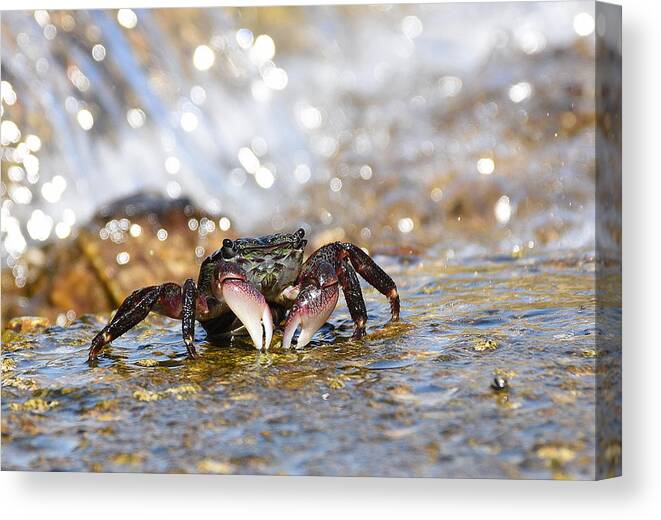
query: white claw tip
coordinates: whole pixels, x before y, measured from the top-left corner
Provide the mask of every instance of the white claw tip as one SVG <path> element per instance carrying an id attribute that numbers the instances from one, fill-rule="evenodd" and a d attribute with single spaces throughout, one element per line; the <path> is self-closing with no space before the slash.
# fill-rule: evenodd
<path id="1" fill-rule="evenodd" d="M 262 324 L 264 332 L 264 348 L 267 352 L 272 341 L 273 331 L 273 320 L 269 305 L 265 305 L 263 312 L 262 319 Z"/>

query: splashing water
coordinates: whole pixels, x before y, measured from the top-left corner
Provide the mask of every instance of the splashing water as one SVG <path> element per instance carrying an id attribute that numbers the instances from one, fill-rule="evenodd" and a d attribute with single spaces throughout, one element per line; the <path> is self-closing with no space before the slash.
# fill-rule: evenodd
<path id="1" fill-rule="evenodd" d="M 593 96 L 593 76 L 585 65 L 594 55 L 581 3 L 516 6 L 378 6 L 256 9 L 248 8 L 7 12 L 2 21 L 3 65 L 3 246 L 11 268 L 31 244 L 66 238 L 104 202 L 139 191 L 152 190 L 173 198 L 186 194 L 205 210 L 226 212 L 245 231 L 280 229 L 294 220 L 370 243 L 433 243 L 459 222 L 469 223 L 460 233 L 471 244 L 491 235 L 478 233 L 469 225 L 495 229 L 498 240 L 488 239 L 486 247 L 509 248 L 552 241 L 554 247 L 582 246 L 593 240 L 594 231 L 584 222 L 594 203 L 589 196 L 591 161 L 584 148 L 594 138 L 586 125 Z"/>

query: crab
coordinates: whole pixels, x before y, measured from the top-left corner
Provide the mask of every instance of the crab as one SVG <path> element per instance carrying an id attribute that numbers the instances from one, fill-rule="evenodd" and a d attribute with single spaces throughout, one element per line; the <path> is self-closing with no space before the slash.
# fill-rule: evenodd
<path id="1" fill-rule="evenodd" d="M 197 284 L 190 277 L 181 285 L 171 282 L 137 289 L 123 301 L 110 321 L 93 339 L 89 350 L 88 361 L 94 362 L 104 346 L 128 331 L 153 312 L 182 321 L 183 340 L 190 358 L 197 357 L 194 338 L 196 320 L 205 328 L 208 339 L 247 332 L 257 350 L 266 350 L 271 346 L 275 324 L 284 324 L 282 347 L 288 350 L 292 345 L 295 333 L 300 328 L 295 347 L 305 347 L 330 316 L 337 304 L 341 286 L 354 325 L 353 338 L 363 338 L 368 317 L 357 273 L 390 300 L 391 321 L 399 320 L 400 304 L 396 283 L 367 253 L 353 243 L 335 242 L 324 245 L 303 261 L 306 242 L 303 228 L 293 233 L 278 233 L 256 238 L 224 239 L 221 248 L 206 258 L 201 264 Z"/>

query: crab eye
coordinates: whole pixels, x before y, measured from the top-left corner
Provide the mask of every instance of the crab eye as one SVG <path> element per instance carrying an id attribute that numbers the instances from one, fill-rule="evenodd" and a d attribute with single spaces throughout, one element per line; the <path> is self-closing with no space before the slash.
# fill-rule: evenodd
<path id="1" fill-rule="evenodd" d="M 221 254 L 224 259 L 229 259 L 235 256 L 236 254 L 235 246 L 232 240 L 228 239 L 223 239 L 223 245 L 221 249 Z"/>
<path id="2" fill-rule="evenodd" d="M 296 232 L 295 235 L 300 239 L 302 239 L 303 238 L 305 234 L 305 230 L 303 228 L 299 228 Z"/>

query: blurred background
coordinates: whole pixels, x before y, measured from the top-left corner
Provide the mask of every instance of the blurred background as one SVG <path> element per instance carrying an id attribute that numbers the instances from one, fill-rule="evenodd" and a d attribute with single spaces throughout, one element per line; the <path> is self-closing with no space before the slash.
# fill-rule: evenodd
<path id="1" fill-rule="evenodd" d="M 521 2 L 409 5 L 5 12 L 2 17 L 1 229 L 2 267 L 2 469 L 325 475 L 357 475 L 585 479 L 621 473 L 621 289 L 619 245 L 621 241 L 621 10 L 592 2 Z M 343 301 L 307 348 L 290 353 L 278 347 L 260 355 L 241 338 L 209 342 L 198 329 L 199 361 L 185 358 L 179 321 L 152 316 L 112 343 L 95 369 L 84 364 L 91 339 L 128 294 L 139 287 L 198 276 L 199 264 L 227 238 L 298 229 L 307 230 L 309 254 L 324 243 L 343 239 L 363 246 L 396 282 L 402 303 L 402 321 L 390 324 L 387 302 L 376 290 L 363 286 L 369 320 L 366 341 L 351 341 L 352 321 Z"/>
<path id="2" fill-rule="evenodd" d="M 534 3 L 348 6 L 3 12 L 2 20 L 2 225 L 1 229 L 3 316 L 45 314 L 64 326 L 82 313 L 113 309 L 132 288 L 195 274 L 202 259 L 217 248 L 224 236 L 262 234 L 304 227 L 313 238 L 310 250 L 332 240 L 349 240 L 367 248 L 373 254 L 432 257 L 444 262 L 485 255 L 525 256 L 572 250 L 593 251 L 595 239 L 595 33 L 600 27 L 590 2 L 538 2 Z"/>

